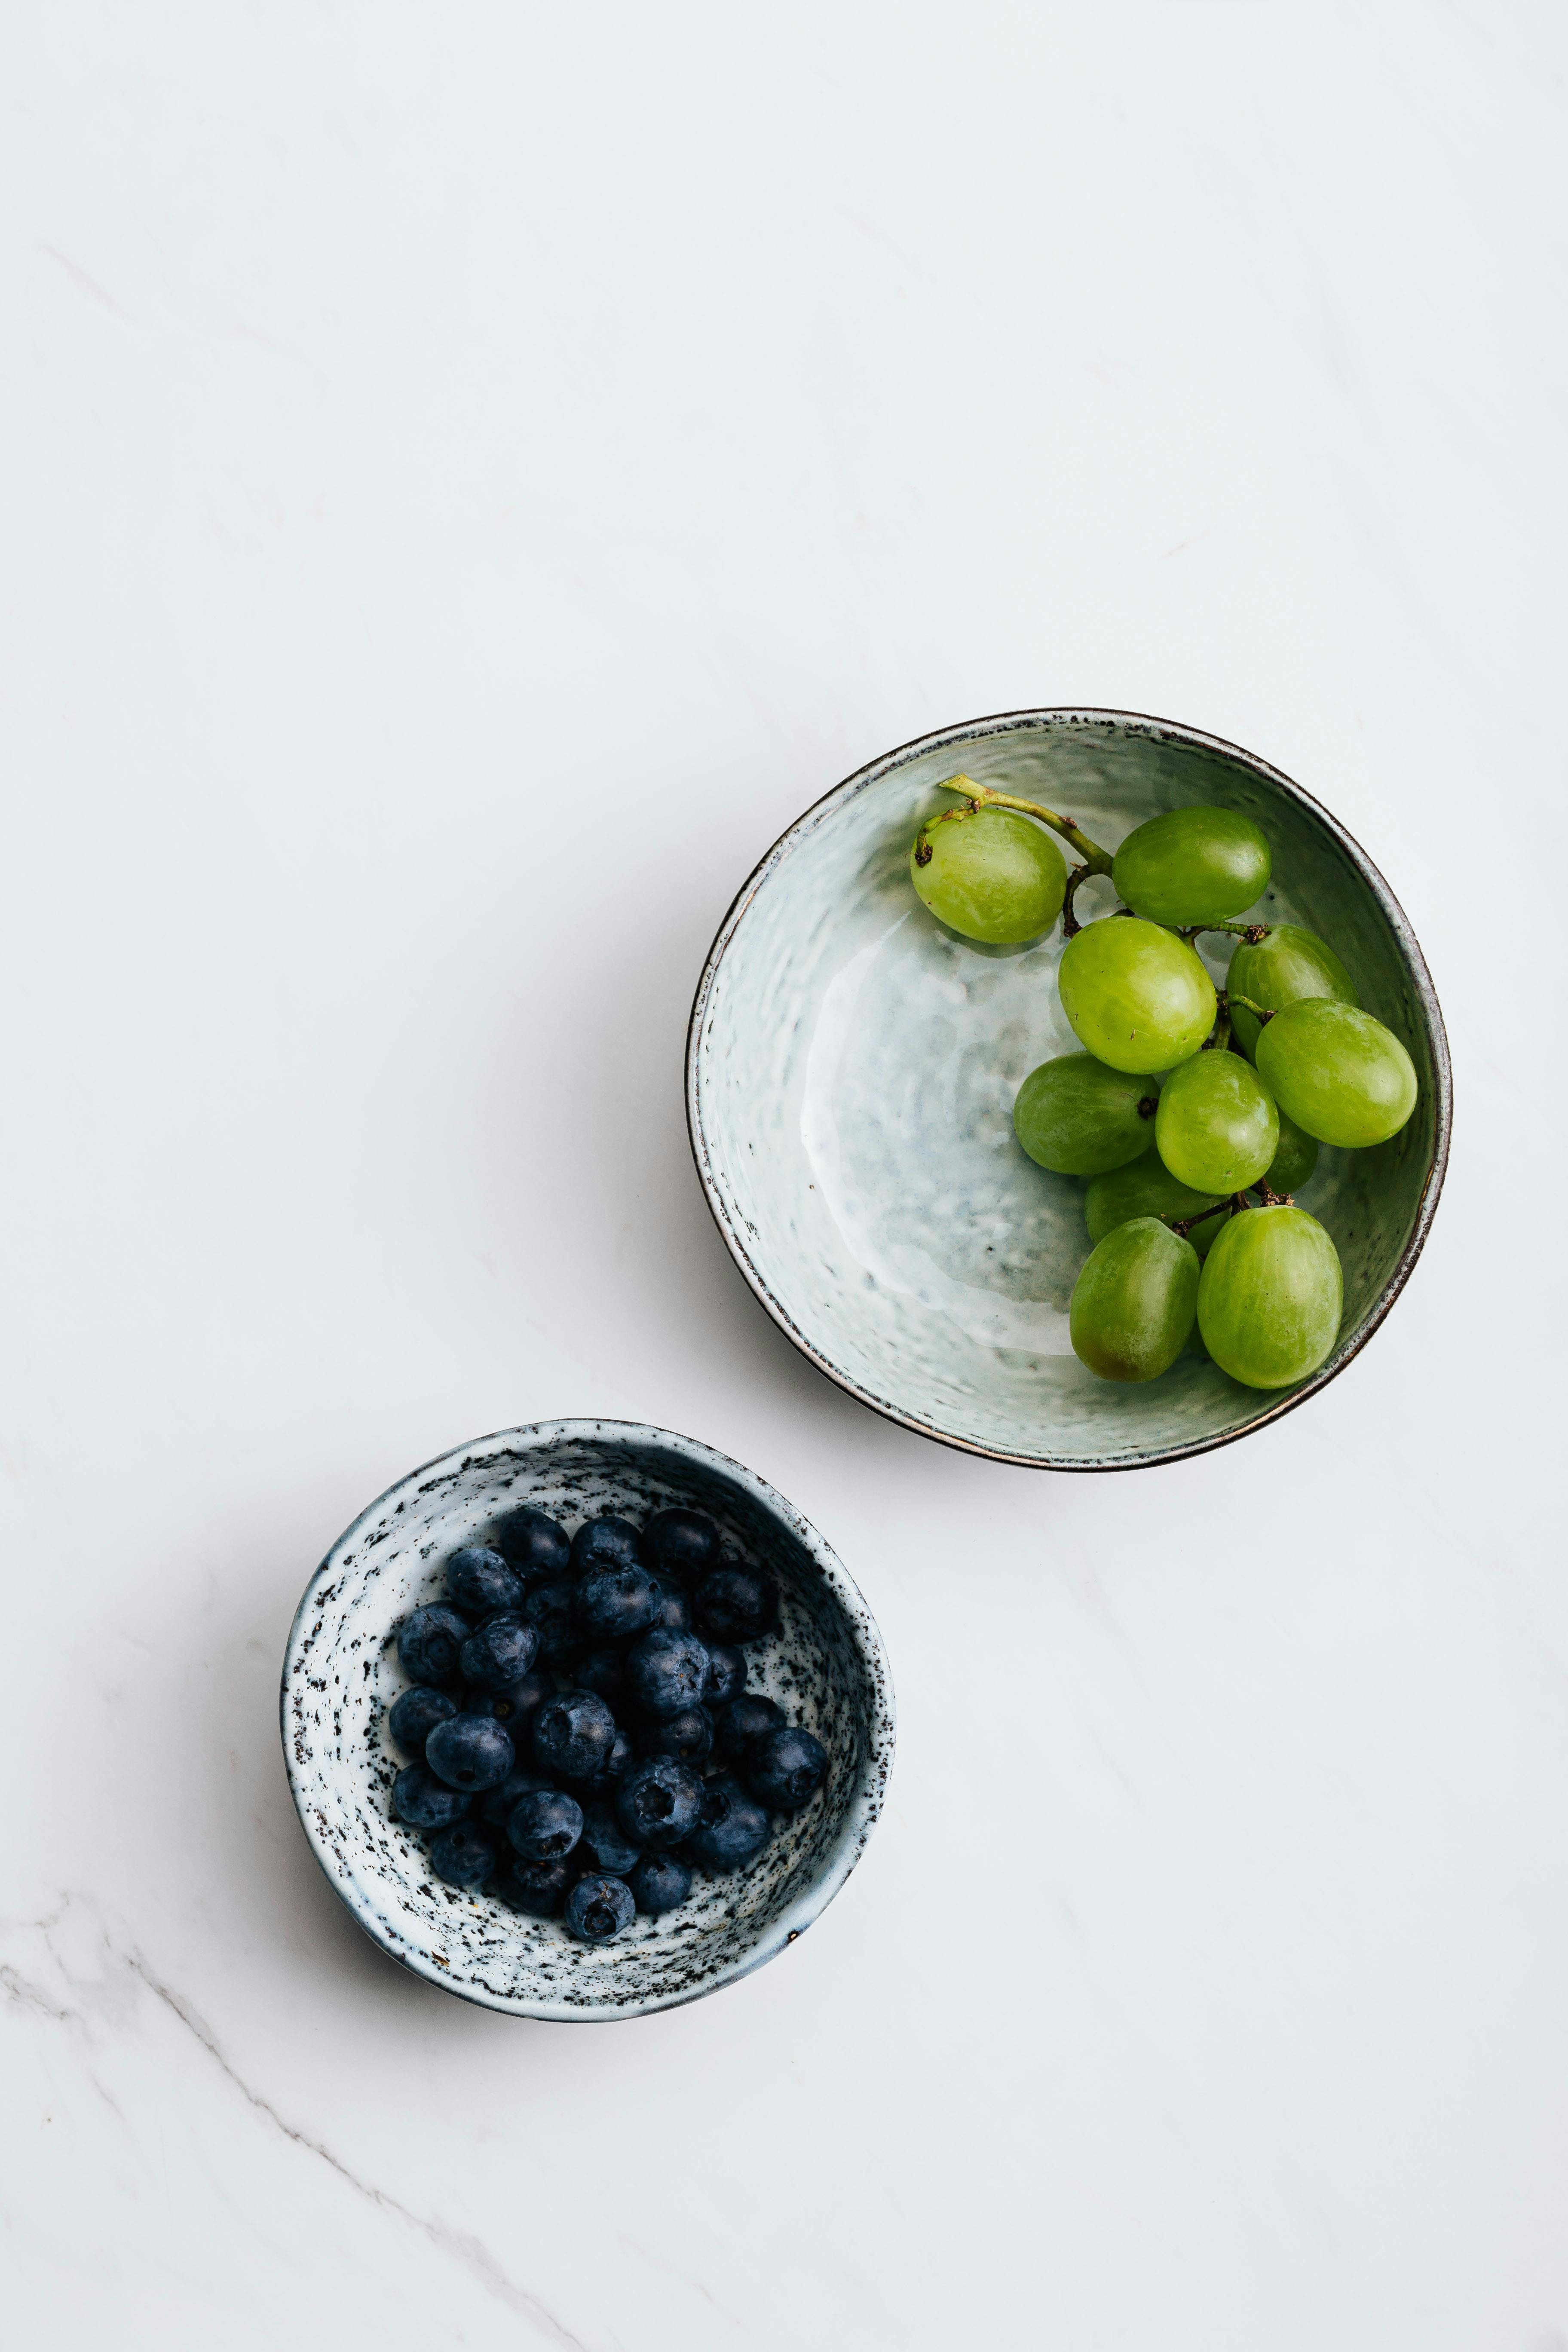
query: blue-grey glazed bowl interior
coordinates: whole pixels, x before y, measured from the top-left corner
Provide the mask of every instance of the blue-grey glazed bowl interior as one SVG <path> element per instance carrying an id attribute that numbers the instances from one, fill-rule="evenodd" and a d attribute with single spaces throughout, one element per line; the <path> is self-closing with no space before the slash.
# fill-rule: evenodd
<path id="1" fill-rule="evenodd" d="M 921 1433 L 1008 1462 L 1063 1469 L 1122 1469 L 1184 1456 L 1241 1436 L 1315 1394 L 1368 1339 L 1403 1286 L 1432 1220 L 1447 1160 L 1451 1082 L 1442 1018 L 1419 946 L 1379 872 L 1328 812 L 1264 761 L 1213 737 L 1133 713 L 1062 709 L 1006 714 L 940 731 L 874 761 L 811 808 L 763 859 L 730 909 L 698 986 L 688 1047 L 688 1117 L 698 1171 L 721 1232 L 759 1299 L 806 1356 L 862 1402 Z M 1041 1060 L 1079 1047 L 1057 995 L 1061 929 L 1027 949 L 986 949 L 948 932 L 914 897 L 907 863 L 915 826 L 931 809 L 956 803 L 933 787 L 955 771 L 1055 808 L 1110 850 L 1144 819 L 1184 804 L 1218 803 L 1253 817 L 1271 841 L 1274 877 L 1258 919 L 1298 921 L 1327 939 L 1349 969 L 1363 1004 L 1394 1030 L 1413 1055 L 1421 1091 L 1412 1121 L 1385 1146 L 1358 1152 L 1323 1148 L 1313 1180 L 1297 1196 L 1333 1235 L 1345 1272 L 1344 1319 L 1333 1354 L 1312 1378 L 1284 1392 L 1247 1390 L 1195 1351 L 1145 1387 L 1100 1381 L 1070 1352 L 1068 1304 L 1089 1247 L 1081 1182 L 1041 1171 L 1016 1144 L 1010 1113 L 1018 1085 Z M 1085 920 L 1115 904 L 1109 882 L 1079 891 Z M 1199 946 L 1218 982 L 1234 942 L 1213 934 Z"/>
<path id="2" fill-rule="evenodd" d="M 281 1684 L 281 1726 L 289 1783 L 307 1836 L 331 1885 L 372 1939 L 416 1975 L 474 2001 L 515 2015 L 567 2021 L 626 2018 L 686 2002 L 720 1989 L 774 1957 L 814 1922 L 856 1866 L 879 1816 L 894 1749 L 893 1695 L 878 1628 L 855 1586 L 826 1542 L 780 1495 L 741 1465 L 689 1439 L 643 1425 L 609 1421 L 556 1421 L 488 1436 L 413 1473 L 369 1507 L 334 1546 L 305 1591 L 289 1639 Z M 595 1948 L 574 1941 L 559 1923 L 528 1919 L 486 1894 L 466 1895 L 433 1877 L 421 1839 L 391 1816 L 390 1785 L 405 1759 L 386 1737 L 385 1712 L 406 1684 L 396 1656 L 395 1630 L 406 1612 L 440 1594 L 445 1560 L 458 1546 L 503 1533 L 508 1514 L 524 1506 L 544 1509 L 572 1529 L 584 1517 L 611 1510 L 637 1521 L 671 1503 L 709 1511 L 735 1551 L 773 1570 L 781 1589 L 780 1632 L 748 1649 L 748 1681 L 822 1740 L 829 1757 L 825 1788 L 799 1815 L 780 1822 L 757 1864 L 735 1876 L 698 1875 L 689 1903 L 658 1920 L 639 1916 L 615 1943 Z"/>

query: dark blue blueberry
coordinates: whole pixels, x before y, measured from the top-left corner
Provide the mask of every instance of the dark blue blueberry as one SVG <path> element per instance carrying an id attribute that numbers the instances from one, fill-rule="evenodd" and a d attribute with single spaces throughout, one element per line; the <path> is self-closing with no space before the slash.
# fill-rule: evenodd
<path id="1" fill-rule="evenodd" d="M 709 1670 L 703 1691 L 703 1703 L 712 1708 L 724 1705 L 741 1693 L 745 1684 L 746 1662 L 744 1652 L 737 1646 L 710 1648 Z"/>
<path id="2" fill-rule="evenodd" d="M 538 1863 L 518 1858 L 499 1876 L 497 1891 L 516 1909 L 531 1916 L 548 1918 L 560 1916 L 571 1882 L 570 1865 L 559 1861 Z"/>
<path id="3" fill-rule="evenodd" d="M 584 1828 L 584 1811 L 574 1797 L 548 1787 L 522 1795 L 507 1821 L 507 1834 L 513 1847 L 528 1861 L 563 1860 L 577 1844 Z"/>
<path id="4" fill-rule="evenodd" d="M 596 1644 L 631 1638 L 646 1631 L 653 1622 L 658 1610 L 654 1578 L 639 1564 L 594 1564 L 585 1571 L 574 1591 L 574 1621 L 581 1636 Z"/>
<path id="5" fill-rule="evenodd" d="M 460 1648 L 473 1629 L 469 1622 L 447 1606 L 437 1604 L 416 1610 L 403 1621 L 396 1638 L 399 1660 L 411 1681 L 422 1685 L 450 1684 L 458 1678 Z"/>
<path id="6" fill-rule="evenodd" d="M 573 1785 L 579 1794 L 587 1795 L 613 1794 L 613 1784 L 621 1779 L 631 1767 L 636 1752 L 631 1739 L 624 1730 L 617 1727 L 609 1750 L 603 1761 L 593 1774 L 575 1780 Z"/>
<path id="7" fill-rule="evenodd" d="M 589 1780 L 610 1757 L 616 1728 L 608 1706 L 595 1693 L 577 1691 L 563 1694 L 546 1701 L 534 1717 L 531 1736 L 534 1759 L 542 1771 L 571 1780 Z"/>
<path id="8" fill-rule="evenodd" d="M 625 1651 L 619 1648 L 607 1646 L 590 1651 L 579 1658 L 574 1668 L 577 1686 L 594 1691 L 613 1706 L 623 1696 L 625 1677 Z"/>
<path id="9" fill-rule="evenodd" d="M 495 1841 L 488 1832 L 466 1821 L 442 1830 L 430 1843 L 431 1867 L 443 1881 L 468 1891 L 479 1889 L 494 1873 L 499 1856 Z"/>
<path id="10" fill-rule="evenodd" d="M 726 1872 L 741 1868 L 752 1862 L 766 1842 L 771 1832 L 770 1817 L 731 1774 L 705 1784 L 699 1823 L 685 1840 L 683 1851 L 688 1858 L 712 1871 Z"/>
<path id="11" fill-rule="evenodd" d="M 513 1742 L 504 1726 L 491 1717 L 460 1713 L 447 1719 L 434 1729 L 426 1742 L 426 1759 L 429 1769 L 449 1786 L 475 1795 L 500 1784 L 513 1769 L 516 1760 Z"/>
<path id="12" fill-rule="evenodd" d="M 744 1692 L 714 1711 L 715 1744 L 718 1756 L 730 1764 L 740 1764 L 752 1743 L 784 1723 L 783 1712 L 774 1702 L 758 1694 Z"/>
<path id="13" fill-rule="evenodd" d="M 638 1860 L 641 1846 L 630 1838 L 609 1804 L 602 1801 L 590 1805 L 584 1816 L 580 1851 L 594 1870 L 617 1876 L 625 1876 Z"/>
<path id="14" fill-rule="evenodd" d="M 689 1768 L 669 1758 L 654 1758 L 635 1766 L 619 1783 L 616 1800 L 618 1815 L 628 1834 L 642 1847 L 663 1848 L 675 1845 L 696 1826 L 701 1811 L 704 1784 Z"/>
<path id="15" fill-rule="evenodd" d="M 542 1663 L 558 1659 L 573 1647 L 576 1638 L 572 1621 L 573 1586 L 563 1581 L 552 1581 L 530 1586 L 526 1591 L 521 1612 L 524 1622 L 532 1626 L 539 1635 L 538 1660 Z"/>
<path id="16" fill-rule="evenodd" d="M 669 1717 L 650 1719 L 639 1736 L 638 1748 L 645 1757 L 666 1756 L 700 1769 L 711 1751 L 714 1736 L 713 1721 L 705 1707 L 694 1706 Z"/>
<path id="17" fill-rule="evenodd" d="M 563 1528 L 546 1514 L 532 1507 L 523 1507 L 508 1516 L 498 1531 L 500 1543 L 515 1571 L 528 1582 L 564 1579 L 570 1572 L 571 1543 Z"/>
<path id="18" fill-rule="evenodd" d="M 457 1713 L 456 1701 L 447 1693 L 430 1686 L 416 1685 L 403 1692 L 389 1711 L 387 1721 L 389 1733 L 397 1747 L 409 1756 L 422 1759 L 428 1734 L 439 1721 Z"/>
<path id="19" fill-rule="evenodd" d="M 579 1576 L 599 1567 L 640 1565 L 644 1559 L 639 1533 L 625 1519 L 613 1516 L 605 1516 L 585 1521 L 572 1539 L 571 1555 L 573 1571 Z"/>
<path id="20" fill-rule="evenodd" d="M 691 1606 L 687 1594 L 668 1578 L 655 1577 L 656 1611 L 648 1627 L 672 1632 L 689 1633 L 692 1629 Z"/>
<path id="21" fill-rule="evenodd" d="M 703 1513 L 675 1507 L 654 1513 L 644 1531 L 645 1554 L 658 1572 L 689 1586 L 718 1564 L 721 1555 L 720 1531 L 713 1521 Z"/>
<path id="22" fill-rule="evenodd" d="M 467 1546 L 455 1552 L 447 1563 L 447 1591 L 453 1606 L 477 1622 L 500 1612 L 514 1613 L 521 1606 L 524 1582 L 499 1551 L 481 1546 Z"/>
<path id="23" fill-rule="evenodd" d="M 616 1877 L 605 1875 L 581 1877 L 569 1892 L 564 1907 L 564 1922 L 570 1932 L 584 1941 L 595 1944 L 607 1943 L 630 1925 L 635 1910 L 634 1897 L 625 1882 Z"/>
<path id="24" fill-rule="evenodd" d="M 468 1810 L 472 1798 L 444 1784 L 423 1764 L 410 1764 L 398 1772 L 393 1783 L 392 1804 L 396 1818 L 413 1827 L 423 1830 L 441 1829 L 459 1820 Z"/>
<path id="25" fill-rule="evenodd" d="M 759 1802 L 776 1811 L 794 1812 L 805 1806 L 821 1786 L 826 1771 L 827 1757 L 824 1747 L 810 1732 L 784 1724 L 749 1745 L 742 1768 L 746 1783 Z"/>
<path id="26" fill-rule="evenodd" d="M 691 1887 L 691 1870 L 673 1854 L 654 1853 L 645 1854 L 626 1876 L 637 1911 L 656 1916 L 677 1907 L 687 1900 Z"/>
<path id="27" fill-rule="evenodd" d="M 538 1773 L 521 1768 L 515 1769 L 500 1782 L 479 1797 L 474 1808 L 476 1816 L 498 1830 L 505 1832 L 512 1810 L 525 1794 L 550 1788 L 552 1784 Z"/>
<path id="28" fill-rule="evenodd" d="M 476 1687 L 500 1690 L 519 1681 L 531 1667 L 539 1648 L 540 1637 L 536 1628 L 516 1614 L 494 1615 L 461 1646 L 460 1664 L 464 1683 Z"/>
<path id="29" fill-rule="evenodd" d="M 691 1634 L 656 1630 L 646 1634 L 631 1647 L 627 1656 L 626 1687 L 633 1703 L 647 1715 L 667 1717 L 700 1702 L 707 1674 L 708 1652 L 704 1643 Z"/>
<path id="30" fill-rule="evenodd" d="M 463 1696 L 463 1711 L 488 1715 L 505 1724 L 517 1745 L 524 1738 L 533 1714 L 552 1690 L 553 1685 L 542 1668 L 535 1666 L 515 1682 L 497 1690 L 465 1689 Z"/>
<path id="31" fill-rule="evenodd" d="M 773 1578 L 763 1571 L 738 1564 L 711 1570 L 697 1588 L 695 1607 L 698 1626 L 708 1640 L 725 1645 L 752 1641 L 776 1626 L 778 1610 L 777 1589 Z"/>

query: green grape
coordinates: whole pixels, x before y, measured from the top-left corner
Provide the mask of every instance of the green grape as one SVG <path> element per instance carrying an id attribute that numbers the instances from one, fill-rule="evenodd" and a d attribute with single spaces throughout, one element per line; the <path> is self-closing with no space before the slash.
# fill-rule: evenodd
<path id="1" fill-rule="evenodd" d="M 1067 865 L 1052 834 L 1027 817 L 1013 812 L 987 808 L 931 825 L 928 834 L 918 835 L 910 854 L 910 876 L 917 894 L 938 919 L 964 937 L 994 944 L 1016 944 L 1037 939 L 1048 929 L 1061 910 L 1066 892 Z M 921 844 L 931 850 L 927 863 L 917 862 Z"/>
<path id="2" fill-rule="evenodd" d="M 1358 1007 L 1360 999 L 1342 962 L 1326 943 L 1309 931 L 1293 924 L 1271 926 L 1268 937 L 1257 943 L 1240 942 L 1233 953 L 1226 979 L 1226 988 L 1274 1011 L 1303 998 L 1326 997 Z M 1257 1016 L 1242 1006 L 1231 1007 L 1232 1033 L 1243 1050 L 1255 1057 L 1260 1025 Z"/>
<path id="3" fill-rule="evenodd" d="M 1304 1132 L 1282 1109 L 1279 1113 L 1279 1143 L 1274 1158 L 1262 1180 L 1273 1192 L 1285 1196 L 1295 1192 L 1308 1182 L 1317 1165 L 1319 1148 L 1317 1140 Z"/>
<path id="4" fill-rule="evenodd" d="M 1089 1183 L 1085 1195 L 1085 1215 L 1091 1242 L 1097 1243 L 1116 1227 L 1137 1216 L 1156 1216 L 1169 1226 L 1218 1207 L 1226 1195 L 1194 1191 L 1172 1175 L 1156 1153 L 1097 1177 Z M 1194 1225 L 1188 1236 L 1200 1259 L 1205 1257 L 1226 1220 L 1215 1213 Z"/>
<path id="5" fill-rule="evenodd" d="M 1083 1053 L 1058 1056 L 1041 1065 L 1024 1081 L 1015 1103 L 1014 1122 L 1020 1144 L 1033 1160 L 1051 1171 L 1070 1175 L 1093 1175 L 1121 1166 L 1147 1151 L 1153 1142 L 1157 1091 L 1152 1080 L 1113 1070 Z"/>
<path id="6" fill-rule="evenodd" d="M 1072 1348 L 1089 1370 L 1104 1379 L 1131 1382 L 1150 1381 L 1167 1370 L 1186 1343 L 1194 1318 L 1200 1270 L 1195 1250 L 1151 1215 L 1119 1224 L 1093 1249 L 1079 1276 L 1070 1303 L 1069 1328 Z"/>
<path id="7" fill-rule="evenodd" d="M 1161 1093 L 1156 1119 L 1156 1140 L 1159 1155 L 1173 1174 L 1199 1192 L 1227 1193 L 1246 1189 L 1261 1177 L 1275 1155 L 1279 1139 L 1279 1114 L 1273 1097 L 1249 1062 L 1227 1050 L 1201 1052 L 1172 1072 Z"/>
<path id="8" fill-rule="evenodd" d="M 1085 925 L 1067 945 L 1058 971 L 1058 988 L 1066 1015 L 1081 1043 L 1095 1057 L 1119 1070 L 1141 1074 L 1171 1069 L 1197 1052 L 1212 1030 L 1216 1003 L 1213 982 L 1191 946 L 1157 924 L 1134 918 L 1109 917 Z"/>
<path id="9" fill-rule="evenodd" d="M 1387 1027 L 1366 1012 L 1329 998 L 1300 999 L 1274 1015 L 1262 1031 L 1256 1055 L 1258 1071 L 1280 1106 L 1309 1135 L 1329 1143 L 1354 1149 L 1378 1144 L 1397 1132 L 1410 1118 L 1418 1094 L 1415 1072 L 1406 1049 Z"/>
<path id="10" fill-rule="evenodd" d="M 1342 1275 L 1337 1250 L 1324 1228 L 1308 1213 L 1291 1205 L 1247 1210 L 1227 1221 L 1202 1268 L 1197 1311 L 1202 1336 L 1215 1361 L 1235 1379 L 1258 1389 L 1280 1388 L 1303 1379 L 1323 1363 L 1338 1336 L 1342 1309 Z"/>
<path id="11" fill-rule="evenodd" d="M 1272 871 L 1268 842 L 1255 823 L 1235 812 L 1215 805 L 1182 808 L 1147 821 L 1128 836 L 1115 855 L 1112 879 L 1121 898 L 1139 914 L 1167 925 L 1223 923 L 1254 904 L 1268 887 Z"/>

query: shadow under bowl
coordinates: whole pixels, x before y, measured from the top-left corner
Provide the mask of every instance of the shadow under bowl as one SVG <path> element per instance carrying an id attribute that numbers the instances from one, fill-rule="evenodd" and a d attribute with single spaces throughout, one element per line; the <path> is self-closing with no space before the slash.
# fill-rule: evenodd
<path id="1" fill-rule="evenodd" d="M 865 1602 L 830 1548 L 783 1496 L 741 1465 L 693 1440 L 637 1423 L 585 1420 L 545 1423 L 489 1435 L 411 1474 L 369 1507 L 334 1545 L 303 1594 L 287 1648 L 280 1696 L 282 1738 L 290 1787 L 308 1840 L 331 1884 L 368 1936 L 415 1975 L 472 2001 L 518 2016 L 569 2021 L 626 2019 L 701 1998 L 769 1961 L 807 1928 L 842 1886 L 863 1853 L 879 1813 L 894 1748 L 893 1696 L 879 1634 Z M 397 1627 L 409 1611 L 442 1596 L 446 1559 L 461 1545 L 504 1538 L 508 1516 L 525 1507 L 543 1510 L 568 1527 L 608 1511 L 637 1521 L 670 1504 L 705 1511 L 718 1522 L 729 1549 L 773 1571 L 780 1585 L 780 1630 L 749 1647 L 747 1687 L 763 1692 L 824 1743 L 829 1761 L 824 1788 L 799 1814 L 781 1821 L 756 1864 L 733 1876 L 698 1876 L 689 1903 L 659 1918 L 639 1917 L 611 1945 L 578 1944 L 559 1923 L 526 1918 L 489 1894 L 465 1894 L 433 1876 L 421 1838 L 391 1815 L 390 1787 L 405 1761 L 386 1735 L 386 1711 L 406 1684 L 395 1647 Z"/>
<path id="2" fill-rule="evenodd" d="M 688 1118 L 696 1166 L 718 1228 L 758 1298 L 799 1349 L 841 1387 L 892 1421 L 948 1444 L 1012 1464 L 1058 1469 L 1126 1469 L 1182 1458 L 1247 1435 L 1318 1392 L 1373 1336 L 1407 1278 L 1434 1216 L 1448 1152 L 1452 1087 L 1442 1016 L 1418 943 L 1382 876 L 1333 816 L 1286 776 L 1238 747 L 1178 725 L 1121 711 L 1057 709 L 1005 714 L 941 730 L 877 759 L 817 802 L 775 845 L 742 887 L 718 934 L 697 989 L 687 1048 Z M 1346 965 L 1362 1000 L 1407 1046 L 1420 1083 L 1416 1111 L 1399 1135 L 1372 1150 L 1321 1150 L 1317 1172 L 1297 1197 L 1332 1234 L 1345 1271 L 1344 1317 L 1333 1353 L 1311 1378 L 1281 1392 L 1247 1390 L 1195 1351 L 1142 1387 L 1101 1382 L 1071 1354 L 1067 1310 L 1089 1246 L 1081 1182 L 1040 1170 L 1016 1142 L 1011 1107 L 1024 1076 L 1050 1055 L 1079 1050 L 1056 989 L 1062 930 L 1023 949 L 989 948 L 958 938 L 931 916 L 910 887 L 908 858 L 916 825 L 945 800 L 934 787 L 955 772 L 1061 811 L 1110 850 L 1147 818 L 1186 804 L 1220 804 L 1257 821 L 1271 843 L 1274 877 L 1256 919 L 1300 923 L 1326 939 Z M 1110 885 L 1097 881 L 1079 893 L 1082 919 L 1110 911 Z M 1218 983 L 1234 941 L 1214 935 L 1197 944 Z"/>

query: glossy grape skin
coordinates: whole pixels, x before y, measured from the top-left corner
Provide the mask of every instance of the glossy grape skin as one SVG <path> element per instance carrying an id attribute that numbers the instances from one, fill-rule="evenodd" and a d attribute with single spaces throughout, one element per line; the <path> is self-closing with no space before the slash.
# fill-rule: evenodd
<path id="1" fill-rule="evenodd" d="M 1279 1140 L 1275 1155 L 1262 1180 L 1273 1192 L 1283 1195 L 1292 1194 L 1307 1183 L 1315 1170 L 1319 1153 L 1318 1140 L 1305 1133 L 1282 1109 L 1279 1114 Z"/>
<path id="2" fill-rule="evenodd" d="M 1235 812 L 1214 805 L 1177 809 L 1147 821 L 1128 836 L 1115 855 L 1112 879 L 1120 897 L 1139 914 L 1163 924 L 1185 925 L 1224 922 L 1254 905 L 1267 888 L 1272 873 L 1268 841 L 1254 823 Z"/>
<path id="3" fill-rule="evenodd" d="M 1258 1071 L 1279 1104 L 1310 1137 L 1342 1147 L 1365 1148 L 1386 1140 L 1407 1123 L 1419 1091 L 1415 1068 L 1406 1049 L 1386 1026 L 1365 1012 L 1329 998 L 1301 999 L 1277 1014 L 1265 1025 L 1255 1055 Z"/>
<path id="4" fill-rule="evenodd" d="M 1093 1179 L 1087 1187 L 1084 1202 L 1086 1221 L 1091 1242 L 1099 1243 L 1114 1228 L 1138 1216 L 1155 1216 L 1170 1226 L 1209 1209 L 1216 1209 L 1226 1196 L 1196 1192 L 1172 1175 L 1156 1153 Z M 1225 1220 L 1217 1213 L 1194 1225 L 1188 1236 L 1200 1259 L 1205 1257 Z"/>
<path id="5" fill-rule="evenodd" d="M 1197 1310 L 1201 1334 L 1215 1363 L 1243 1384 L 1264 1390 L 1284 1387 L 1306 1378 L 1326 1360 L 1338 1335 L 1342 1311 L 1342 1276 L 1339 1256 L 1331 1237 L 1315 1218 L 1292 1205 L 1248 1210 L 1231 1218 L 1207 1256 L 1199 1286 Z"/>
<path id="6" fill-rule="evenodd" d="M 1017 944 L 1037 939 L 1050 928 L 1063 907 L 1067 879 L 1066 862 L 1053 835 L 1024 815 L 1010 811 L 986 809 L 932 825 L 923 838 L 931 854 L 924 865 L 916 862 L 922 837 L 918 835 L 910 854 L 910 875 L 916 893 L 937 918 L 962 936 L 991 944 Z"/>
<path id="7" fill-rule="evenodd" d="M 1023 1083 L 1014 1107 L 1014 1124 L 1019 1141 L 1031 1159 L 1053 1172 L 1088 1177 L 1120 1167 L 1149 1151 L 1153 1142 L 1157 1091 L 1152 1080 L 1110 1068 L 1087 1053 L 1061 1055 L 1039 1066 Z"/>
<path id="8" fill-rule="evenodd" d="M 1162 1091 L 1156 1119 L 1156 1143 L 1159 1155 L 1171 1172 L 1196 1191 L 1226 1194 L 1247 1188 L 1261 1177 L 1274 1157 L 1279 1139 L 1279 1114 L 1270 1092 L 1250 1063 L 1228 1051 L 1218 1049 L 1200 1053 L 1171 1073 Z"/>
<path id="9" fill-rule="evenodd" d="M 1199 1260 L 1192 1244 L 1152 1216 L 1136 1218 L 1115 1227 L 1092 1251 L 1078 1278 L 1070 1305 L 1069 1329 L 1072 1347 L 1081 1361 L 1100 1378 L 1126 1382 L 1144 1382 L 1162 1374 L 1181 1352 L 1193 1328 L 1199 1286 Z"/>
<path id="10" fill-rule="evenodd" d="M 1226 979 L 1226 990 L 1245 995 L 1268 1009 L 1277 1010 L 1303 998 L 1326 997 L 1357 1007 L 1360 1000 L 1342 963 L 1322 940 L 1299 926 L 1283 924 L 1271 927 L 1268 937 L 1255 945 L 1242 940 L 1233 953 Z M 1245 1052 L 1255 1058 L 1260 1026 L 1258 1017 L 1242 1006 L 1231 1005 L 1232 1034 Z"/>
<path id="11" fill-rule="evenodd" d="M 1108 917 L 1084 926 L 1066 946 L 1058 975 L 1061 1003 L 1076 1035 L 1092 1055 L 1117 1070 L 1143 1074 L 1172 1069 L 1198 1051 L 1213 1028 L 1216 1000 L 1213 983 L 1194 950 L 1170 931 L 1137 918 Z"/>

